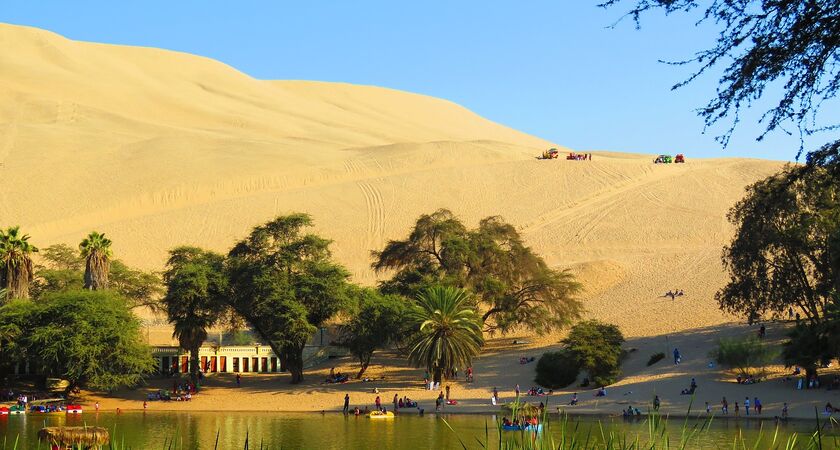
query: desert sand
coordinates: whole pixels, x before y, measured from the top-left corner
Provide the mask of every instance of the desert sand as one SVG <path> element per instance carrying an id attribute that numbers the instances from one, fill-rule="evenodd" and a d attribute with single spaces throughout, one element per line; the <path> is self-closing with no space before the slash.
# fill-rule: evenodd
<path id="1" fill-rule="evenodd" d="M 611 400 L 640 402 L 658 389 L 671 392 L 695 372 L 704 384 L 716 384 L 720 371 L 701 372 L 714 335 L 747 331 L 718 309 L 712 295 L 726 280 L 719 254 L 733 232 L 725 216 L 747 185 L 782 168 L 781 162 L 738 158 L 688 160 L 687 164 L 653 165 L 653 155 L 581 150 L 593 154 L 593 161 L 535 160 L 548 147 L 563 147 L 492 122 L 454 103 L 426 96 L 377 87 L 322 82 L 258 80 L 212 59 L 165 50 L 76 42 L 43 30 L 0 24 L 0 226 L 21 225 L 39 247 L 61 242 L 76 245 L 91 229 L 106 233 L 114 242 L 114 255 L 130 265 L 160 271 L 169 248 L 186 243 L 224 251 L 253 227 L 279 214 L 302 210 L 314 216 L 315 231 L 333 240 L 334 256 L 350 270 L 355 282 L 372 286 L 380 278 L 370 268 L 370 250 L 381 248 L 388 239 L 404 237 L 416 217 L 442 207 L 451 209 L 471 226 L 487 215 L 500 215 L 519 228 L 527 242 L 554 267 L 572 269 L 587 289 L 581 296 L 589 316 L 619 325 L 632 346 L 638 348 L 625 367 L 625 376 L 612 391 L 634 391 Z M 220 400 L 234 408 L 282 410 L 334 410 L 344 395 L 316 383 L 322 376 L 311 374 L 306 385 L 291 390 L 280 376 L 258 377 L 244 390 L 219 389 L 232 383 L 224 376 L 209 380 L 209 389 L 188 405 L 169 403 L 168 408 L 214 409 Z M 465 411 L 485 408 L 493 385 L 509 392 L 517 382 L 526 390 L 533 376 L 533 365 L 519 366 L 516 362 L 523 351 L 535 355 L 557 344 L 559 335 L 531 336 L 526 349 L 512 349 L 499 337 L 499 349 L 487 349 L 476 365 L 480 383 L 454 387 Z M 649 368 L 643 366 L 653 348 L 667 352 L 673 341 L 681 342 L 691 363 L 675 368 L 665 363 Z M 426 398 L 419 390 L 418 372 L 391 358 L 373 362 L 389 362 L 387 379 L 418 384 L 416 398 Z M 104 407 L 138 407 L 139 392 L 102 400 Z M 149 326 L 152 344 L 171 342 L 169 327 Z M 612 412 L 618 407 L 585 400 L 580 411 Z M 687 295 L 674 302 L 661 296 L 670 289 L 683 289 Z M 356 393 L 370 388 L 369 384 L 351 384 Z M 248 401 L 233 401 L 248 391 Z M 676 399 L 673 412 L 685 409 Z"/>

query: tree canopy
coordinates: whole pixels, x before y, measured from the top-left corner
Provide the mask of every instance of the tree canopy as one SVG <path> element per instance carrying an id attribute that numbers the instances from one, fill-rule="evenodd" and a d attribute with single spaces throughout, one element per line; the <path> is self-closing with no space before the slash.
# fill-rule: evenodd
<path id="1" fill-rule="evenodd" d="M 488 217 L 480 221 L 478 228 L 470 230 L 450 210 L 442 209 L 419 217 L 406 240 L 390 240 L 382 251 L 373 251 L 374 262 L 371 266 L 377 271 L 395 270 L 392 279 L 381 284 L 382 292 L 392 292 L 411 297 L 432 285 L 441 284 L 472 290 L 484 312 L 482 317 L 486 331 L 507 331 L 517 326 L 525 326 L 539 333 L 545 333 L 569 324 L 580 315 L 581 305 L 574 296 L 581 288 L 568 271 L 560 271 L 550 268 L 540 256 L 527 247 L 516 229 L 498 216 Z"/>
<path id="2" fill-rule="evenodd" d="M 338 345 L 346 348 L 360 361 L 360 369 L 355 378 L 360 379 L 368 367 L 374 352 L 403 339 L 412 331 L 406 326 L 407 306 L 403 298 L 395 295 L 383 295 L 373 289 L 365 288 L 353 289 L 352 297 L 357 305 L 348 321 L 340 327 Z"/>
<path id="3" fill-rule="evenodd" d="M 310 215 L 299 213 L 278 217 L 253 229 L 249 236 L 237 243 L 229 252 L 226 267 L 229 283 L 229 300 L 232 307 L 274 351 L 280 358 L 281 364 L 291 372 L 293 384 L 303 380 L 303 348 L 316 330 L 348 304 L 348 271 L 331 260 L 330 241 L 314 234 L 304 234 L 303 230 L 313 224 Z"/>
<path id="4" fill-rule="evenodd" d="M 0 346 L 3 362 L 27 360 L 43 375 L 69 379 L 72 385 L 83 385 L 93 389 L 110 390 L 125 386 L 134 386 L 141 382 L 156 366 L 149 347 L 145 344 L 140 331 L 140 324 L 124 300 L 116 293 L 109 291 L 68 291 L 47 294 L 38 301 L 17 300 L 0 308 L 0 338 L 4 345 Z"/>
<path id="5" fill-rule="evenodd" d="M 224 275 L 224 256 L 194 247 L 182 246 L 171 250 L 164 275 L 167 291 L 162 301 L 167 313 L 168 318 L 173 327 L 173 337 L 177 338 L 180 346 L 190 352 L 190 373 L 193 380 L 197 380 L 199 368 L 199 349 L 207 337 L 207 330 L 222 319 L 225 310 L 224 303 L 227 287 L 227 281 Z"/>
<path id="6" fill-rule="evenodd" d="M 434 382 L 440 382 L 443 373 L 459 367 L 462 368 L 471 366 L 472 358 L 478 354 L 484 342 L 480 319 L 470 305 L 469 294 L 462 289 L 449 286 L 433 286 L 418 294 L 416 306 L 408 313 L 418 327 L 410 340 L 408 360 L 417 367 L 423 367 L 432 372 Z"/>
<path id="7" fill-rule="evenodd" d="M 43 249 L 40 253 L 44 262 L 35 266 L 34 281 L 32 288 L 32 297 L 37 299 L 49 292 L 55 292 L 82 289 L 84 285 L 84 270 L 86 263 L 80 252 L 65 244 L 55 244 Z M 111 260 L 109 274 L 109 289 L 116 291 L 127 300 L 132 308 L 146 306 L 156 310 L 159 306 L 158 301 L 164 292 L 162 281 L 157 273 L 143 271 L 128 266 L 120 260 Z"/>
<path id="8" fill-rule="evenodd" d="M 563 343 L 582 368 L 586 370 L 590 378 L 596 385 L 603 386 L 614 383 L 620 374 L 620 366 L 622 355 L 621 345 L 624 341 L 624 337 L 617 326 L 610 324 L 606 324 L 596 320 L 588 320 L 579 323 L 572 327 L 568 336 Z"/>
<path id="9" fill-rule="evenodd" d="M 840 287 L 837 260 L 840 248 L 840 186 L 825 169 L 794 166 L 758 182 L 748 188 L 746 196 L 731 209 L 727 218 L 737 227 L 735 236 L 723 253 L 723 261 L 730 274 L 730 281 L 716 296 L 721 308 L 726 311 L 751 316 L 769 313 L 776 315 L 784 314 L 791 308 L 802 311 L 811 322 L 820 322 L 833 289 Z"/>
<path id="10" fill-rule="evenodd" d="M 673 86 L 678 89 L 717 66 L 724 66 L 716 94 L 699 112 L 708 127 L 728 117 L 732 124 L 719 138 L 725 145 L 738 123 L 740 112 L 762 98 L 770 101 L 771 107 L 763 113 L 760 120 L 767 125 L 759 140 L 772 131 L 785 128 L 786 123 L 795 126 L 803 135 L 835 128 L 840 124 L 834 116 L 826 121 L 817 115 L 824 103 L 834 99 L 840 87 L 840 0 L 720 0 L 709 2 L 694 0 L 608 0 L 600 6 L 608 7 L 625 3 L 635 3 L 628 13 L 639 26 L 641 16 L 653 10 L 663 10 L 665 14 L 699 12 L 698 22 L 713 22 L 721 30 L 714 45 L 699 51 L 690 59 L 677 64 L 695 64 L 698 68 L 690 78 Z"/>

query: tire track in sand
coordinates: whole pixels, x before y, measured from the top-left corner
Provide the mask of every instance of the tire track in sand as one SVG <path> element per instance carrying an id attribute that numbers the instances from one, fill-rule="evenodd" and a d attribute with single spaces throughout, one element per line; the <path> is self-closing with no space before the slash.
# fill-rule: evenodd
<path id="1" fill-rule="evenodd" d="M 366 231 L 367 243 L 367 247 L 371 249 L 379 245 L 384 237 L 385 213 L 384 202 L 380 190 L 368 181 L 361 181 L 357 183 L 361 191 L 364 198 L 367 212 L 367 227 Z"/>

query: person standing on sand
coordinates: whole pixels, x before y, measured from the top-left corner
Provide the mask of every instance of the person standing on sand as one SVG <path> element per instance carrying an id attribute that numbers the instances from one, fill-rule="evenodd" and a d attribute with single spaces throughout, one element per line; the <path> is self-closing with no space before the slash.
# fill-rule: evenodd
<path id="1" fill-rule="evenodd" d="M 446 400 L 449 401 L 450 399 L 450 386 L 448 385 L 447 384 L 445 388 L 446 396 Z"/>
<path id="2" fill-rule="evenodd" d="M 381 410 L 381 399 L 379 395 L 377 395 L 375 399 L 375 405 L 377 410 Z"/>
<path id="3" fill-rule="evenodd" d="M 237 387 L 241 387 L 241 375 L 242 374 L 238 373 L 236 375 L 236 383 Z"/>
<path id="4" fill-rule="evenodd" d="M 95 408 L 96 412 L 98 412 L 100 408 L 100 405 L 98 401 L 95 404 Z"/>
<path id="5" fill-rule="evenodd" d="M 679 365 L 681 361 L 681 355 L 678 349 L 679 348 L 675 348 L 673 352 L 674 359 L 674 363 L 675 365 Z"/>
<path id="6" fill-rule="evenodd" d="M 349 406 L 350 398 L 349 393 L 346 393 L 344 399 L 343 413 L 346 414 L 349 412 Z"/>
<path id="7" fill-rule="evenodd" d="M 754 410 L 757 415 L 761 415 L 762 409 L 762 405 L 758 397 L 754 397 L 754 401 L 753 404 Z"/>
<path id="8" fill-rule="evenodd" d="M 520 394 L 520 388 L 519 384 L 516 384 L 515 387 L 515 397 L 518 398 L 519 398 Z"/>
<path id="9" fill-rule="evenodd" d="M 735 417 L 739 417 L 739 405 L 737 401 L 736 401 L 734 405 L 734 415 Z"/>
<path id="10" fill-rule="evenodd" d="M 493 398 L 496 403 L 498 403 L 498 391 L 496 387 L 494 387 L 493 390 Z"/>
<path id="11" fill-rule="evenodd" d="M 726 398 L 727 397 L 723 397 L 722 402 L 722 413 L 725 415 L 729 414 L 728 413 L 728 402 Z"/>
<path id="12" fill-rule="evenodd" d="M 655 395 L 653 402 L 653 407 L 654 411 L 659 411 L 661 401 L 658 395 Z"/>
<path id="13" fill-rule="evenodd" d="M 395 413 L 398 409 L 398 405 L 399 399 L 398 394 L 395 393 L 393 399 L 393 411 L 395 411 Z"/>
<path id="14" fill-rule="evenodd" d="M 746 397 L 744 401 L 745 415 L 748 416 L 750 415 L 750 401 L 749 397 Z"/>

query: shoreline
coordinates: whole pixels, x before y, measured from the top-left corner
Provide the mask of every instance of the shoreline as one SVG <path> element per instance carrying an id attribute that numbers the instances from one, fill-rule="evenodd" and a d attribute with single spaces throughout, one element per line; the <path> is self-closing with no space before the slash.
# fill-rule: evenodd
<path id="1" fill-rule="evenodd" d="M 724 421 L 728 423 L 732 421 L 753 423 L 773 421 L 782 424 L 802 425 L 815 423 L 815 418 L 795 417 L 790 417 L 786 420 L 777 420 L 776 416 L 752 416 L 714 415 L 708 416 L 704 414 L 695 415 L 682 413 L 670 413 L 655 415 L 647 413 L 623 421 L 630 423 L 643 423 L 652 417 L 658 417 L 667 422 L 673 420 L 708 421 L 713 422 Z M 270 411 L 256 409 L 252 410 L 242 409 L 221 411 L 209 409 L 191 409 L 187 410 L 169 409 L 144 410 L 143 408 L 120 408 L 120 412 L 110 410 L 104 411 L 84 412 L 80 417 L 103 414 L 107 415 L 132 414 L 185 414 L 198 413 L 207 414 L 212 413 L 217 414 L 221 412 L 237 414 L 283 414 L 306 415 L 345 415 L 341 410 L 278 410 Z M 403 412 L 397 412 L 396 416 L 415 416 L 426 417 L 449 416 L 489 416 L 504 415 L 503 411 L 494 412 L 489 410 L 479 411 L 425 411 L 421 414 L 415 410 L 409 413 Z M 572 420 L 579 418 L 591 421 L 606 419 L 625 419 L 623 416 L 599 412 L 582 412 L 572 413 L 551 411 L 545 414 L 553 420 L 559 420 L 565 416 Z M 825 416 L 821 414 L 820 427 L 824 428 L 831 423 L 831 416 Z M 364 414 L 356 416 L 351 412 L 345 416 L 364 418 Z"/>

